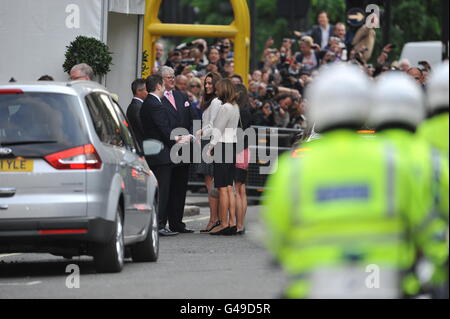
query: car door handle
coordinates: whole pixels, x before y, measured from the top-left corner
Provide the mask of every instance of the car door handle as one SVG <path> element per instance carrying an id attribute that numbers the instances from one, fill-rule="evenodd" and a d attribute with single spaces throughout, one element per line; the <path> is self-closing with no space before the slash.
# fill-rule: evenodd
<path id="1" fill-rule="evenodd" d="M 16 191 L 16 189 L 14 188 L 0 188 L 0 197 L 13 197 L 15 195 Z"/>

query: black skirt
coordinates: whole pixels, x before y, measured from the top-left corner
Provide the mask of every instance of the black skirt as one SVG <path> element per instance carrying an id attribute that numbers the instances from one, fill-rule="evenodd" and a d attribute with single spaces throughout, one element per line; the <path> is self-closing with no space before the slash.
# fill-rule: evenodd
<path id="1" fill-rule="evenodd" d="M 204 177 L 209 176 L 213 177 L 214 175 L 214 163 L 212 162 L 210 163 L 206 163 L 203 158 L 203 152 L 201 158 L 201 163 L 196 164 L 195 173 Z M 202 138 L 201 143 L 201 147 L 202 153 L 204 149 L 205 150 L 208 145 L 210 141 L 208 140 L 203 140 Z"/>
<path id="2" fill-rule="evenodd" d="M 243 184 L 246 184 L 247 182 L 248 170 L 243 169 L 235 167 L 235 182 Z"/>
<path id="3" fill-rule="evenodd" d="M 236 159 L 236 143 L 218 143 L 214 149 L 214 184 L 216 188 L 226 187 L 229 186 L 233 186 L 234 182 Z"/>

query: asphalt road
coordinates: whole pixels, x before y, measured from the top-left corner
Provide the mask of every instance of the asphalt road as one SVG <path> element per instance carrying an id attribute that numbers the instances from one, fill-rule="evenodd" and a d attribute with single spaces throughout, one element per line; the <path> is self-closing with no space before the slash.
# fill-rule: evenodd
<path id="1" fill-rule="evenodd" d="M 9 298 L 129 298 L 184 299 L 237 299 L 246 298 L 269 299 L 278 297 L 285 282 L 284 277 L 280 270 L 272 266 L 268 255 L 257 239 L 258 233 L 257 221 L 260 207 L 254 206 L 249 208 L 247 220 L 247 233 L 242 236 L 212 236 L 198 233 L 206 225 L 209 213 L 207 208 L 202 208 L 200 215 L 185 218 L 189 228 L 198 231 L 193 234 L 183 234 L 173 237 L 162 237 L 160 243 L 160 255 L 157 263 L 133 263 L 128 259 L 123 270 L 120 274 L 97 274 L 89 257 L 76 258 L 70 261 L 47 254 L 24 254 L 0 255 L 0 299 Z M 66 282 L 73 285 L 77 283 L 73 276 L 68 278 L 72 271 L 66 269 L 71 263 L 80 267 L 79 288 L 68 288 Z"/>

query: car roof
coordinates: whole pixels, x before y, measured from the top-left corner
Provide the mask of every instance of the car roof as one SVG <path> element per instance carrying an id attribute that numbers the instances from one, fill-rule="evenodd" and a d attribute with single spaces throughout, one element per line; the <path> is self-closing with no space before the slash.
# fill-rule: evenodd
<path id="1" fill-rule="evenodd" d="M 92 92 L 96 91 L 96 92 L 100 91 L 105 93 L 109 93 L 107 89 L 101 85 L 96 82 L 92 81 L 77 81 L 65 82 L 43 81 L 36 81 L 34 82 L 24 82 L 4 83 L 0 83 L 0 90 L 5 89 L 19 89 L 25 92 L 35 92 L 56 93 L 74 95 L 85 96 Z"/>

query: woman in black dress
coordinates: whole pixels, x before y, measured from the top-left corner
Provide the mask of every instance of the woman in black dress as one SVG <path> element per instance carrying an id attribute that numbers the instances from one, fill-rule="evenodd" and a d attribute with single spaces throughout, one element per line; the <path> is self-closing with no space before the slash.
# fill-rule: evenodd
<path id="1" fill-rule="evenodd" d="M 213 184 L 214 169 L 214 165 L 212 162 L 208 163 L 204 161 L 206 150 L 211 138 L 211 133 L 214 121 L 220 109 L 222 103 L 217 99 L 216 92 L 216 84 L 221 80 L 221 76 L 216 73 L 208 73 L 205 78 L 204 83 L 204 94 L 201 109 L 203 113 L 202 118 L 202 130 L 196 132 L 197 141 L 201 141 L 202 154 L 201 163 L 197 165 L 196 173 L 204 177 L 205 184 L 207 188 L 210 211 L 210 220 L 205 229 L 200 231 L 202 233 L 206 233 L 217 227 L 220 223 L 218 213 L 219 202 L 218 193 Z"/>

